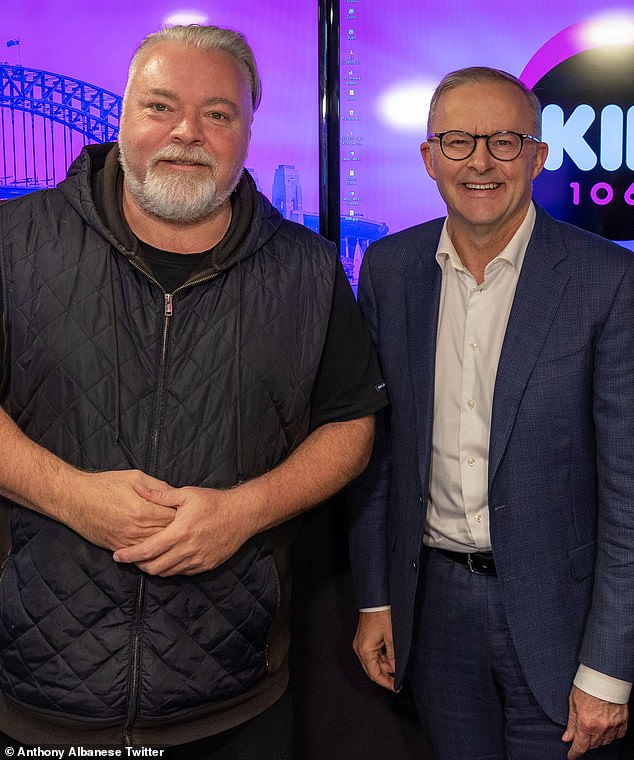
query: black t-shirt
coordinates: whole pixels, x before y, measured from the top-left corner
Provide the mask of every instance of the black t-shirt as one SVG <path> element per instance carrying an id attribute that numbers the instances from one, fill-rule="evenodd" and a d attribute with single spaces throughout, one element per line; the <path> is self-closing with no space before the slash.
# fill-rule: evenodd
<path id="1" fill-rule="evenodd" d="M 374 413 L 387 403 L 385 389 L 367 328 L 363 322 L 353 294 L 340 262 L 337 266 L 330 317 L 325 341 L 311 399 L 311 430 L 329 422 L 351 420 Z M 183 284 L 209 252 L 186 254 L 164 251 L 139 241 L 156 279 L 168 294 Z"/>

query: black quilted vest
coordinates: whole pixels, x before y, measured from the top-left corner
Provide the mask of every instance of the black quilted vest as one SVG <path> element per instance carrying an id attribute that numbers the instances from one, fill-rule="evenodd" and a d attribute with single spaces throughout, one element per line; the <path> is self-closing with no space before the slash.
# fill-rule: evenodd
<path id="1" fill-rule="evenodd" d="M 283 220 L 263 196 L 256 194 L 256 211 L 248 238 L 223 271 L 204 274 L 174 293 L 172 316 L 166 316 L 164 292 L 135 263 L 102 223 L 93 206 L 90 188 L 90 155 L 85 151 L 60 188 L 36 194 L 0 208 L 5 306 L 10 325 L 11 377 L 7 409 L 26 435 L 74 465 L 89 470 L 139 468 L 174 485 L 228 487 L 273 468 L 307 436 L 311 392 L 327 328 L 336 261 L 334 249 L 304 228 Z M 47 713 L 114 725 L 179 717 L 190 710 L 236 697 L 267 674 L 267 637 L 279 604 L 279 583 L 272 552 L 272 534 L 258 535 L 219 569 L 196 576 L 150 577 L 131 566 L 114 564 L 111 553 L 89 543 L 63 525 L 24 508 L 12 508 L 12 549 L 0 580 L 0 688 L 9 699 Z"/>

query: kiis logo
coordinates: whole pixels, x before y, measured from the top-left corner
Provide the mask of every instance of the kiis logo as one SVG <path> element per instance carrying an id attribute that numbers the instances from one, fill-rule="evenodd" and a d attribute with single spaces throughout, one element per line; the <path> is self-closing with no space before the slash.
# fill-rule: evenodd
<path id="1" fill-rule="evenodd" d="M 597 153 L 586 138 L 589 128 L 594 125 L 597 115 L 593 107 L 587 104 L 578 105 L 566 120 L 564 108 L 551 103 L 542 110 L 542 125 L 543 139 L 549 144 L 549 155 L 545 166 L 546 170 L 557 171 L 563 164 L 565 151 L 573 163 L 582 171 L 591 171 L 599 163 L 604 170 L 615 171 L 623 167 L 624 156 L 627 168 L 634 171 L 634 106 L 629 108 L 625 117 L 623 110 L 620 106 L 613 104 L 605 106 L 600 113 L 600 133 Z"/>
<path id="2" fill-rule="evenodd" d="M 614 240 L 634 246 L 634 76 L 634 14 L 630 19 L 630 41 L 620 39 L 621 44 L 592 43 L 592 32 L 598 22 L 584 22 L 562 31 L 536 54 L 521 77 L 536 93 L 542 104 L 542 139 L 549 144 L 549 156 L 544 170 L 534 183 L 534 198 L 555 216 Z M 628 31 L 626 22 L 621 17 L 618 28 Z"/>

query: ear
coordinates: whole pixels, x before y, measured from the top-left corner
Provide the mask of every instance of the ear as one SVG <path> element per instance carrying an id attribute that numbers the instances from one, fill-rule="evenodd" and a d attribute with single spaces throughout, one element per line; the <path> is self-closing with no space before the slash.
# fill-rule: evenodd
<path id="1" fill-rule="evenodd" d="M 421 144 L 420 149 L 421 155 L 425 165 L 427 171 L 429 175 L 433 180 L 437 179 L 434 167 L 433 160 L 431 153 L 431 146 L 429 142 L 426 141 Z"/>
<path id="2" fill-rule="evenodd" d="M 535 159 L 531 179 L 533 180 L 541 173 L 548 156 L 548 144 L 541 142 L 536 146 Z"/>

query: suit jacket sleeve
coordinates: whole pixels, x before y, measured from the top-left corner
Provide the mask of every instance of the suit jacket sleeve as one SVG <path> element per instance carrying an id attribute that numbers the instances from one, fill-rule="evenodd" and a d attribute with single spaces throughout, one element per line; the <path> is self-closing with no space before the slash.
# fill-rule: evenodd
<path id="1" fill-rule="evenodd" d="M 597 337 L 594 353 L 593 412 L 595 427 L 598 496 L 597 556 L 595 568 L 595 581 L 591 609 L 587 620 L 580 657 L 582 663 L 603 673 L 629 681 L 634 681 L 634 408 L 634 256 L 617 289 L 602 330 Z"/>
<path id="2" fill-rule="evenodd" d="M 378 411 L 375 444 L 370 462 L 364 473 L 348 487 L 346 494 L 349 518 L 349 536 L 350 556 L 356 603 L 358 608 L 381 606 L 389 603 L 388 567 L 386 549 L 386 527 L 391 475 L 391 447 L 389 429 L 390 415 L 389 408 Z M 369 325 L 374 343 L 378 347 L 378 339 L 380 315 L 372 284 L 370 248 L 362 263 L 359 284 L 359 306 Z"/>

